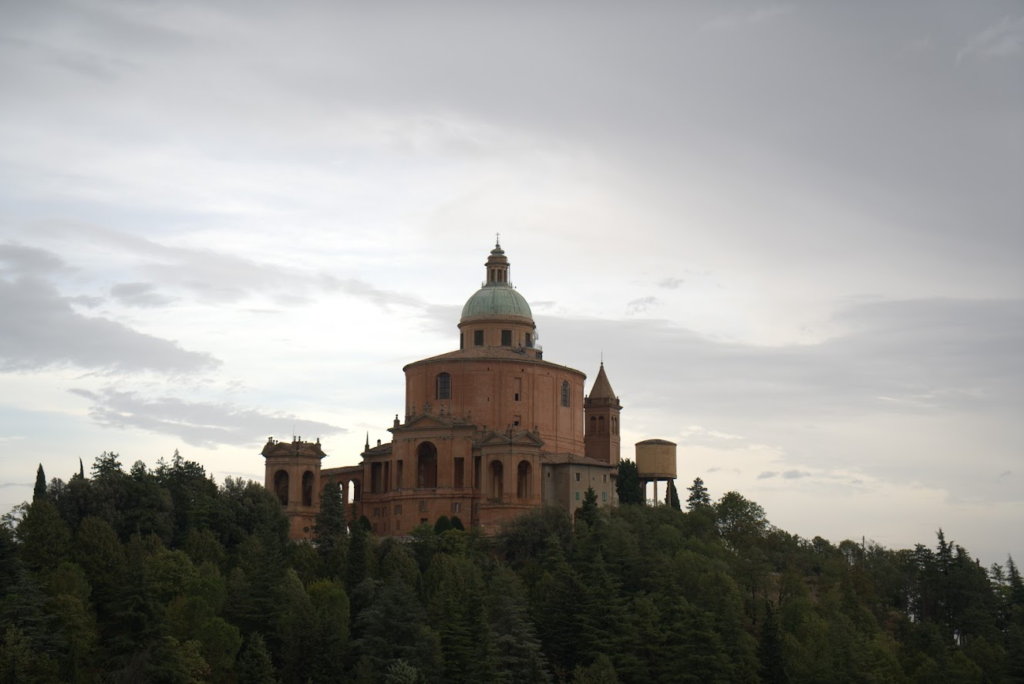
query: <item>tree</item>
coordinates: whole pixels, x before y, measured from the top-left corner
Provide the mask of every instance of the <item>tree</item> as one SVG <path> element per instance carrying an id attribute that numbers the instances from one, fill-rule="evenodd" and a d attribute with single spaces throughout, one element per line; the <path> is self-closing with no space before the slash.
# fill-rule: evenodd
<path id="1" fill-rule="evenodd" d="M 453 528 L 449 519 L 446 515 L 441 515 L 436 521 L 434 526 L 434 530 L 435 534 L 439 535 Z"/>
<path id="2" fill-rule="evenodd" d="M 238 684 L 277 684 L 274 667 L 263 636 L 257 632 L 253 632 L 246 640 L 246 644 L 237 661 L 236 670 Z"/>
<path id="3" fill-rule="evenodd" d="M 618 473 L 616 481 L 616 489 L 620 505 L 644 505 L 644 496 L 643 489 L 636 464 L 628 459 L 622 459 L 619 464 Z"/>
<path id="4" fill-rule="evenodd" d="M 441 645 L 436 632 L 426 625 L 426 613 L 413 588 L 400 580 L 383 586 L 378 594 L 358 616 L 356 621 L 361 637 L 353 641 L 357 654 L 367 658 L 367 666 L 376 676 L 370 681 L 381 681 L 391 665 L 400 660 L 414 667 L 426 678 L 435 678 L 441 672 Z"/>
<path id="5" fill-rule="evenodd" d="M 758 653 L 760 664 L 761 681 L 765 684 L 784 684 L 789 681 L 785 672 L 781 637 L 778 622 L 774 608 L 770 602 L 766 607 L 766 616 L 762 627 L 761 638 Z"/>
<path id="6" fill-rule="evenodd" d="M 32 502 L 40 501 L 46 498 L 46 478 L 41 462 L 38 466 L 34 488 Z"/>
<path id="7" fill-rule="evenodd" d="M 72 536 L 67 524 L 62 520 L 56 507 L 45 496 L 35 498 L 15 532 L 18 539 L 22 546 L 21 551 L 22 560 L 28 568 L 34 571 L 48 571 L 54 569 L 67 558 Z"/>
<path id="8" fill-rule="evenodd" d="M 338 580 L 321 580 L 309 585 L 307 589 L 313 612 L 313 657 L 308 669 L 314 681 L 326 683 L 342 681 L 343 670 L 339 666 L 347 651 L 349 639 L 349 600 Z"/>
<path id="9" fill-rule="evenodd" d="M 763 508 L 754 502 L 747 499 L 737 492 L 731 491 L 724 495 L 715 506 L 718 528 L 722 538 L 735 548 L 749 544 L 755 540 L 762 538 L 767 532 L 769 525 Z"/>
<path id="10" fill-rule="evenodd" d="M 673 480 L 670 480 L 666 493 L 666 505 L 680 512 L 681 507 L 678 493 Z"/>
<path id="11" fill-rule="evenodd" d="M 530 684 L 550 681 L 546 663 L 532 623 L 529 618 L 524 590 L 517 576 L 506 567 L 498 566 L 492 578 L 488 593 L 488 617 L 493 645 L 496 655 L 496 679 L 511 684 Z"/>
<path id="12" fill-rule="evenodd" d="M 592 487 L 588 487 L 584 494 L 583 501 L 579 511 L 579 518 L 584 521 L 592 528 L 593 528 L 597 521 L 599 516 L 598 500 L 596 492 Z"/>
<path id="13" fill-rule="evenodd" d="M 346 515 L 340 487 L 331 477 L 323 487 L 320 509 L 316 515 L 313 531 L 314 544 L 325 566 L 326 574 L 331 577 L 342 577 L 344 573 L 345 555 L 347 548 Z"/>
<path id="14" fill-rule="evenodd" d="M 693 482 L 692 486 L 686 489 L 690 492 L 687 501 L 687 506 L 688 510 L 692 511 L 704 506 L 712 506 L 712 501 L 701 477 L 696 477 Z"/>
<path id="15" fill-rule="evenodd" d="M 347 562 L 345 569 L 345 589 L 351 595 L 353 591 L 367 576 L 367 557 L 368 533 L 360 523 L 356 522 L 350 526 L 351 536 L 349 542 L 349 546 Z"/>

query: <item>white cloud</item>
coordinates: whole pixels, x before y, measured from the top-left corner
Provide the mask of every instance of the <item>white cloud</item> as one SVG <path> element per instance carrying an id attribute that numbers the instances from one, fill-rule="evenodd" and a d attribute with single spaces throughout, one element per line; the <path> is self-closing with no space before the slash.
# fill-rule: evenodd
<path id="1" fill-rule="evenodd" d="M 1024 14 L 1016 17 L 1007 16 L 991 26 L 970 36 L 963 47 L 957 52 L 956 63 L 960 64 L 963 60 L 971 58 L 988 59 L 1017 55 L 1024 51 Z"/>
<path id="2" fill-rule="evenodd" d="M 745 26 L 761 24 L 780 18 L 795 11 L 796 5 L 785 4 L 762 7 L 751 10 L 736 10 L 717 16 L 705 23 L 702 27 L 702 31 L 722 31 L 735 30 Z"/>
<path id="3" fill-rule="evenodd" d="M 77 388 L 69 391 L 91 401 L 88 414 L 97 423 L 105 427 L 138 429 L 178 437 L 188 444 L 203 447 L 222 445 L 248 446 L 260 443 L 269 435 L 302 435 L 305 439 L 345 433 L 345 428 L 322 422 L 303 419 L 284 413 L 269 413 L 228 403 L 192 402 L 169 396 L 148 398 L 135 392 L 126 392 L 108 388 L 95 392 Z"/>
<path id="4" fill-rule="evenodd" d="M 120 323 L 101 317 L 89 317 L 76 312 L 51 284 L 37 278 L 25 277 L 11 282 L 0 278 L 0 319 L 5 322 L 0 331 L 0 371 L 27 371 L 53 366 L 68 365 L 87 369 L 124 372 L 150 370 L 167 373 L 189 373 L 215 368 L 220 362 L 208 354 L 186 350 L 173 341 L 138 332 Z"/>

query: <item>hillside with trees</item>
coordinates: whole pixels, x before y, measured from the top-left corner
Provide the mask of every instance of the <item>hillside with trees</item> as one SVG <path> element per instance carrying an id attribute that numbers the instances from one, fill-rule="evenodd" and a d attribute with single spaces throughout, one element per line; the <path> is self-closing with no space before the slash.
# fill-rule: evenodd
<path id="1" fill-rule="evenodd" d="M 699 478 L 682 495 L 671 487 L 662 506 L 645 504 L 632 462 L 621 464 L 618 509 L 601 508 L 590 493 L 575 521 L 560 510 L 544 509 L 519 517 L 491 538 L 444 517 L 401 538 L 375 538 L 365 520 L 347 520 L 338 485 L 326 483 L 313 544 L 288 541 L 288 522 L 277 499 L 258 484 L 230 478 L 218 486 L 199 465 L 177 455 L 151 469 L 139 461 L 126 470 L 115 454 L 104 454 L 68 479 L 47 482 L 40 466 L 33 500 L 5 515 L 0 540 L 0 682 L 26 684 L 57 682 L 209 682 L 247 684 L 470 682 L 528 683 L 757 682 L 1024 682 L 1024 583 L 1013 560 L 986 569 L 939 530 L 935 542 L 899 551 L 864 542 L 804 539 L 771 526 L 762 507 L 733 491 L 714 499 Z"/>

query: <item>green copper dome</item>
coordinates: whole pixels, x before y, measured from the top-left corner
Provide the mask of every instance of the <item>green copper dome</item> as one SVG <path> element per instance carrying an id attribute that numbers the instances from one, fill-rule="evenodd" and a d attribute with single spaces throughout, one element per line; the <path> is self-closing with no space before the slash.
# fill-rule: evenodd
<path id="1" fill-rule="evenodd" d="M 490 283 L 484 286 L 468 299 L 462 311 L 462 319 L 481 316 L 505 317 L 510 316 L 526 318 L 532 320 L 532 312 L 525 298 L 510 286 L 505 284 Z"/>

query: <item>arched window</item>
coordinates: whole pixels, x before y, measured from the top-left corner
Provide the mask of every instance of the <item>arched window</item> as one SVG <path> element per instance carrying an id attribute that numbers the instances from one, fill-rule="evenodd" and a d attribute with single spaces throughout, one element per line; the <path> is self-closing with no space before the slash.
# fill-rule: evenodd
<path id="1" fill-rule="evenodd" d="M 590 434 L 597 434 L 597 420 L 596 416 L 590 416 Z"/>
<path id="2" fill-rule="evenodd" d="M 618 419 L 614 415 L 611 419 L 611 432 L 614 436 L 618 434 Z"/>
<path id="3" fill-rule="evenodd" d="M 605 420 L 603 415 L 598 418 L 598 434 L 604 434 L 605 430 Z"/>
<path id="4" fill-rule="evenodd" d="M 531 497 L 532 483 L 532 469 L 531 465 L 528 461 L 524 460 L 519 463 L 517 470 L 517 498 L 522 499 L 527 499 Z"/>
<path id="5" fill-rule="evenodd" d="M 451 376 L 447 373 L 439 373 L 436 378 L 436 399 L 451 399 Z"/>
<path id="6" fill-rule="evenodd" d="M 491 472 L 490 493 L 491 498 L 500 500 L 502 498 L 503 486 L 503 464 L 496 460 L 491 462 L 490 468 Z"/>
<path id="7" fill-rule="evenodd" d="M 424 442 L 419 445 L 417 452 L 418 457 L 417 462 L 417 486 L 420 488 L 437 488 L 437 449 L 431 442 Z"/>
<path id="8" fill-rule="evenodd" d="M 283 470 L 278 470 L 274 476 L 274 492 L 278 497 L 282 505 L 287 505 L 289 498 L 288 492 L 289 488 L 289 476 L 287 472 Z"/>
<path id="9" fill-rule="evenodd" d="M 313 502 L 314 476 L 312 472 L 308 470 L 304 472 L 302 479 L 302 506 L 312 506 Z"/>
<path id="10" fill-rule="evenodd" d="M 564 407 L 570 407 L 570 387 L 568 381 L 563 381 L 561 388 L 561 405 Z"/>

